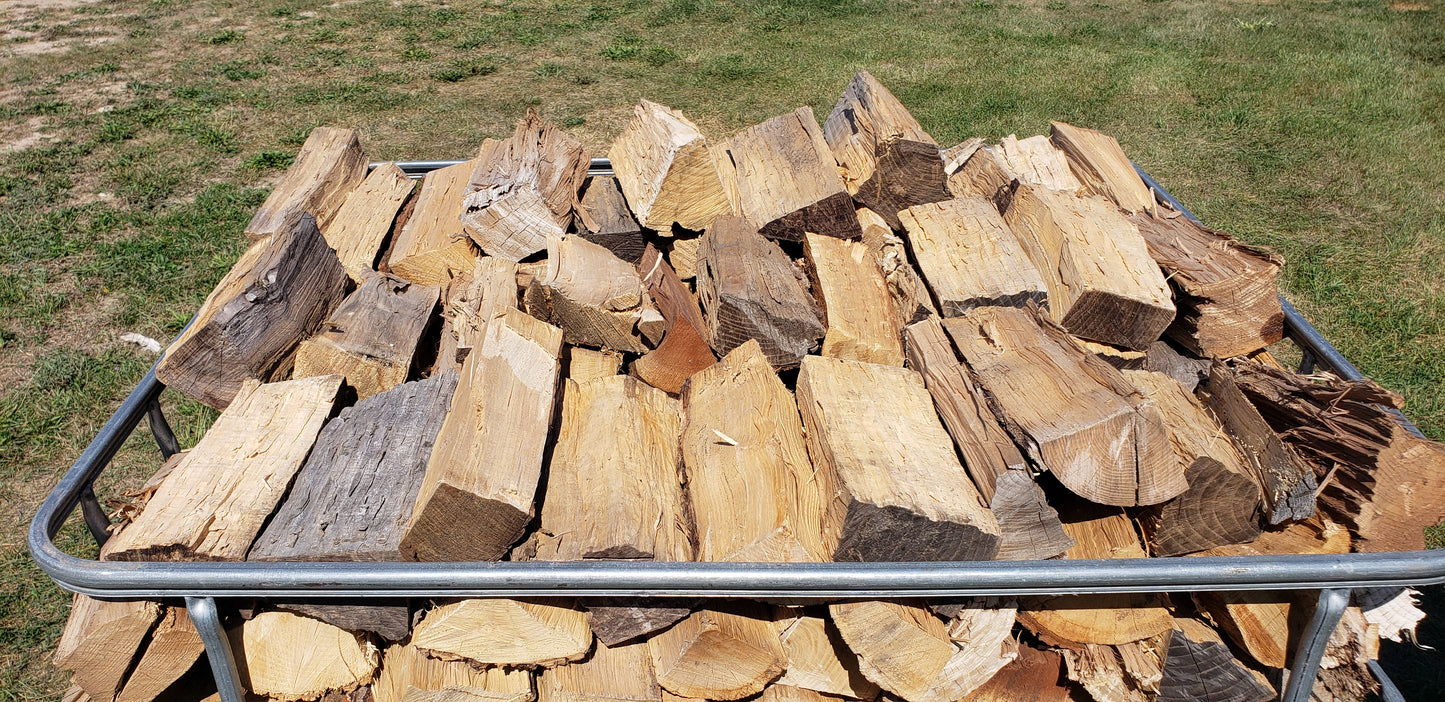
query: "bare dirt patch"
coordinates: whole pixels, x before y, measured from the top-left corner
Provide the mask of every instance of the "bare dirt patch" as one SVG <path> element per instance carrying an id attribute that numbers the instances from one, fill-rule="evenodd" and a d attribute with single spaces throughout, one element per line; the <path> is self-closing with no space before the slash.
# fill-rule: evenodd
<path id="1" fill-rule="evenodd" d="M 1393 2 L 1388 5 L 1389 10 L 1406 12 L 1423 11 L 1428 11 L 1432 9 L 1432 5 L 1428 3 L 1414 2 Z"/>

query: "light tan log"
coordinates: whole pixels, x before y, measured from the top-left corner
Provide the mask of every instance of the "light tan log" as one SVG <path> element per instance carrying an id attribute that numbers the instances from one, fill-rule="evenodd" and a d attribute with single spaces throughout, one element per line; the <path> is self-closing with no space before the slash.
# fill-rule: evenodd
<path id="1" fill-rule="evenodd" d="M 728 609 L 698 611 L 670 628 L 654 636 L 647 642 L 659 684 L 666 690 L 680 696 L 713 700 L 735 700 L 755 694 L 781 675 L 787 660 L 777 633 L 769 622 L 767 608 L 755 603 L 739 603 Z"/>
<path id="2" fill-rule="evenodd" d="M 805 251 L 813 278 L 814 293 L 825 313 L 827 330 L 821 350 L 823 356 L 898 366 L 903 364 L 900 321 L 881 271 L 865 243 L 806 233 Z"/>
<path id="3" fill-rule="evenodd" d="M 341 375 L 356 390 L 358 401 L 392 388 L 407 380 L 417 347 L 438 302 L 439 288 L 432 286 L 419 286 L 385 274 L 369 273 L 358 289 L 341 302 L 323 325 L 318 334 L 300 344 L 297 350 L 293 378 L 301 378 L 332 374 Z"/>
<path id="4" fill-rule="evenodd" d="M 543 670 L 537 678 L 537 702 L 661 702 L 661 689 L 656 680 L 648 645 L 644 642 L 611 647 L 599 642 L 588 657 L 570 664 Z"/>
<path id="5" fill-rule="evenodd" d="M 1157 408 L 1124 379 L 1117 369 L 1075 347 L 1063 332 L 1032 312 L 1011 308 L 979 308 L 942 323 L 983 389 L 1001 424 L 1031 459 L 1054 474 L 1067 488 L 1095 502 L 1124 506 L 1157 504 L 1181 494 L 1188 487 Z"/>
<path id="6" fill-rule="evenodd" d="M 532 109 L 519 121 L 511 138 L 505 141 L 485 140 L 479 150 L 467 188 L 467 193 L 460 218 L 466 232 L 487 254 L 517 261 L 546 248 L 548 239 L 565 233 L 579 204 L 578 198 L 590 161 L 590 154 L 581 144 L 562 133 L 555 125 L 546 122 Z"/>
<path id="7" fill-rule="evenodd" d="M 1026 184 L 1040 186 L 1059 191 L 1078 191 L 1082 186 L 1072 173 L 1066 154 L 1053 145 L 1047 135 L 1038 135 L 1020 140 L 1013 133 L 1001 140 L 997 146 L 989 149 L 996 160 L 1001 162 L 1011 175 Z"/>
<path id="8" fill-rule="evenodd" d="M 794 618 L 784 618 L 775 622 L 775 627 L 781 627 L 780 636 L 787 660 L 786 671 L 772 686 L 791 686 L 834 696 L 867 700 L 874 700 L 880 691 L 879 687 L 865 677 L 859 669 L 857 657 L 844 643 L 835 626 L 826 618 L 803 614 Z"/>
<path id="9" fill-rule="evenodd" d="M 286 377 L 298 342 L 312 335 L 345 295 L 349 282 L 333 251 L 326 244 L 309 213 L 293 212 L 282 231 L 252 244 L 201 305 L 192 324 L 169 346 L 156 368 L 157 377 L 170 388 L 217 409 L 225 409 L 247 379 L 272 380 Z"/>
<path id="10" fill-rule="evenodd" d="M 908 234 L 908 241 L 921 272 L 938 301 L 944 317 L 952 317 L 978 306 L 1024 306 L 1030 303 L 1050 304 L 1050 291 L 1024 248 L 990 201 L 974 196 L 912 207 L 898 214 Z"/>
<path id="11" fill-rule="evenodd" d="M 1074 702 L 1075 698 L 1070 688 L 1063 684 L 1063 663 L 1059 653 L 1052 651 L 1041 651 L 1021 644 L 1018 648 L 1018 656 L 1001 669 L 988 681 L 963 698 L 960 702 Z"/>
<path id="12" fill-rule="evenodd" d="M 805 106 L 746 129 L 719 145 L 716 158 L 723 181 L 736 195 L 736 209 L 766 237 L 800 242 L 805 231 L 842 238 L 856 238 L 861 235 L 849 193 L 839 175 L 837 165 L 810 107 Z"/>
<path id="13" fill-rule="evenodd" d="M 371 686 L 372 702 L 403 702 L 411 691 L 430 691 L 456 687 L 486 690 L 499 695 L 525 694 L 529 701 L 532 696 L 532 673 L 524 669 L 494 667 L 478 669 L 463 661 L 448 661 L 430 657 L 412 644 L 393 645 L 386 649 L 379 672 Z"/>
<path id="14" fill-rule="evenodd" d="M 830 494 L 828 483 L 814 469 L 804 444 L 802 424 L 792 395 L 780 381 L 755 341 L 746 342 L 716 364 L 695 374 L 683 389 L 682 402 L 687 416 L 680 441 L 692 513 L 696 521 L 696 561 L 815 562 L 828 561 L 834 544 L 824 543 L 823 507 Z"/>
<path id="15" fill-rule="evenodd" d="M 1051 122 L 1051 139 L 1068 157 L 1072 170 L 1087 192 L 1110 198 L 1121 208 L 1132 213 L 1143 211 L 1154 212 L 1155 200 L 1152 192 L 1144 183 L 1114 137 L 1091 129 L 1078 127 L 1061 122 Z"/>
<path id="16" fill-rule="evenodd" d="M 643 99 L 634 109 L 631 121 L 610 147 L 608 155 L 619 185 L 639 223 L 664 235 L 670 235 L 673 222 L 688 230 L 704 230 L 718 216 L 733 213 L 719 175 L 712 151 L 698 128 L 677 110 Z"/>
<path id="17" fill-rule="evenodd" d="M 620 353 L 608 350 L 595 350 L 576 346 L 568 347 L 567 378 L 580 382 L 618 375 L 623 359 Z"/>
<path id="18" fill-rule="evenodd" d="M 649 245 L 638 268 L 648 292 L 664 319 L 666 327 L 663 338 L 656 348 L 635 361 L 631 367 L 632 372 L 645 382 L 671 394 L 679 393 L 687 379 L 697 372 L 713 364 L 717 360 L 705 339 L 707 327 L 696 299 L 656 249 Z"/>
<path id="19" fill-rule="evenodd" d="M 538 300 L 539 309 L 531 312 L 547 311 L 547 320 L 561 327 L 566 343 L 637 353 L 645 352 L 650 348 L 639 325 L 646 320 L 648 311 L 660 318 L 633 265 L 618 258 L 606 248 L 575 235 L 550 239 L 546 246 L 548 255 L 546 273 L 533 283 L 534 291 L 529 291 L 529 298 Z"/>
<path id="20" fill-rule="evenodd" d="M 354 130 L 329 127 L 319 127 L 312 130 L 290 167 L 245 228 L 245 235 L 253 241 L 265 238 L 286 229 L 285 220 L 294 212 L 306 212 L 312 215 L 321 229 L 325 230 L 337 214 L 351 191 L 366 176 L 367 160 Z"/>
<path id="21" fill-rule="evenodd" d="M 498 560 L 520 536 L 533 514 L 533 502 L 542 467 L 542 459 L 553 412 L 562 336 L 558 329 L 513 309 L 503 309 L 498 318 L 487 324 L 480 348 L 468 356 L 447 417 L 439 432 L 407 531 L 402 541 L 402 550 L 419 560 Z M 469 524 L 467 529 L 457 529 L 456 524 Z"/>
<path id="22" fill-rule="evenodd" d="M 1164 277 L 1134 223 L 1125 218 L 1112 204 L 1098 197 L 1078 197 L 1037 186 L 1019 186 L 1003 218 L 1047 284 L 1049 315 L 1072 333 L 1096 341 L 1142 350 L 1160 337 L 1175 317 L 1176 310 Z"/>
<path id="23" fill-rule="evenodd" d="M 898 367 L 810 356 L 803 360 L 797 383 L 797 401 L 803 418 L 810 455 L 819 474 L 836 476 L 836 496 L 829 500 L 823 524 L 829 539 L 837 538 L 833 561 L 862 561 L 989 560 L 998 552 L 999 525 L 964 471 L 936 414 L 919 373 Z M 878 393 L 876 388 L 890 388 L 888 393 Z"/>
<path id="24" fill-rule="evenodd" d="M 370 683 L 380 661 L 379 651 L 365 638 L 317 620 L 282 612 L 271 611 L 261 613 L 228 632 L 242 683 L 252 693 L 280 699 L 315 700 L 332 691 L 347 691 Z"/>
<path id="25" fill-rule="evenodd" d="M 925 609 L 891 601 L 863 601 L 830 605 L 830 613 L 847 646 L 858 655 L 861 673 L 884 689 L 908 702 L 951 702 L 965 696 L 984 683 L 1016 656 L 1015 644 L 1010 638 L 1014 616 L 1014 604 L 993 599 L 979 599 L 947 624 Z"/>
<path id="26" fill-rule="evenodd" d="M 893 226 L 898 227 L 897 212 L 912 206 L 949 199 L 938 145 L 891 92 L 866 71 L 859 71 L 853 78 L 825 121 L 824 136 L 839 166 L 847 190 L 858 202 L 879 214 Z"/>
<path id="27" fill-rule="evenodd" d="M 402 702 L 533 702 L 537 696 L 530 690 L 511 692 L 495 692 L 484 688 L 459 686 L 427 691 L 413 690 L 403 698 Z"/>
<path id="28" fill-rule="evenodd" d="M 450 660 L 464 659 L 486 666 L 529 666 L 552 667 L 581 659 L 591 647 L 592 635 L 583 613 L 576 608 L 508 599 L 469 599 L 430 610 L 414 628 L 410 643 L 430 656 Z"/>
<path id="29" fill-rule="evenodd" d="M 997 420 L 967 368 L 961 363 L 937 318 L 930 317 L 905 329 L 906 346 L 910 366 L 921 373 L 939 415 L 964 461 L 964 466 L 999 523 L 1001 533 L 997 560 L 1047 559 L 1059 555 L 1074 543 L 1063 531 L 1057 514 L 1032 478 L 1027 462 Z"/>
<path id="30" fill-rule="evenodd" d="M 387 162 L 377 167 L 348 194 L 344 203 L 330 222 L 321 229 L 328 244 L 336 251 L 338 258 L 354 282 L 361 284 L 364 279 L 363 273 L 375 269 L 382 246 L 402 206 L 413 190 L 415 183 L 393 162 Z"/>
<path id="31" fill-rule="evenodd" d="M 982 139 L 971 139 L 944 152 L 945 171 L 948 175 L 948 187 L 953 197 L 984 197 L 999 206 L 1000 211 L 1006 210 L 1013 191 L 1013 176 L 1002 163 L 1002 159 L 991 150 L 983 146 Z"/>
<path id="32" fill-rule="evenodd" d="M 97 702 L 112 702 L 121 691 L 123 683 L 140 648 L 162 613 L 159 603 L 147 601 L 101 601 L 76 593 L 72 601 L 71 611 L 53 657 L 55 666 L 74 672 L 73 681 Z"/>
<path id="33" fill-rule="evenodd" d="M 1077 650 L 1063 649 L 1058 650 L 1064 661 L 1067 677 L 1081 685 L 1096 702 L 1146 702 L 1148 698 L 1127 675 L 1120 662 L 1118 651 L 1112 646 L 1087 644 Z"/>
<path id="34" fill-rule="evenodd" d="M 782 684 L 776 682 L 767 686 L 757 698 L 758 702 L 832 702 L 835 698 L 809 689 Z"/>
<path id="35" fill-rule="evenodd" d="M 127 678 L 124 688 L 116 698 L 117 702 L 149 702 L 156 699 L 169 687 L 189 671 L 204 651 L 204 645 L 184 608 L 168 607 L 153 630 L 144 651 Z"/>
<path id="36" fill-rule="evenodd" d="M 487 324 L 508 309 L 517 309 L 517 264 L 497 257 L 484 256 L 476 259 L 470 272 L 461 272 L 448 287 L 443 306 L 444 327 L 438 363 L 439 367 L 460 369 L 466 358 L 484 338 Z"/>
<path id="37" fill-rule="evenodd" d="M 420 285 L 444 285 L 459 272 L 470 270 L 477 255 L 474 245 L 467 239 L 460 220 L 468 181 L 475 162 L 468 161 L 429 172 L 424 178 L 413 212 L 395 238 L 388 263 L 391 273 Z"/>
<path id="38" fill-rule="evenodd" d="M 1147 364 L 1147 352 L 1139 351 L 1096 342 L 1071 335 L 1071 340 L 1084 351 L 1098 357 L 1116 368 L 1120 370 L 1143 370 Z M 1153 342 L 1157 344 L 1163 342 Z"/>
<path id="39" fill-rule="evenodd" d="M 906 243 L 895 234 L 883 218 L 867 208 L 858 208 L 857 213 L 863 233 L 863 239 L 884 277 L 900 325 L 905 325 L 919 321 L 931 314 L 937 314 L 930 292 L 910 262 Z"/>
<path id="40" fill-rule="evenodd" d="M 331 411 L 342 379 L 332 375 L 262 385 L 253 380 L 245 382 L 233 402 L 161 485 L 138 518 L 108 543 L 108 560 L 242 560 L 265 521 L 278 504 Z"/>
<path id="41" fill-rule="evenodd" d="M 682 280 L 692 280 L 696 278 L 701 237 L 696 235 L 695 237 L 677 237 L 672 239 L 668 254 L 668 260 Z"/>

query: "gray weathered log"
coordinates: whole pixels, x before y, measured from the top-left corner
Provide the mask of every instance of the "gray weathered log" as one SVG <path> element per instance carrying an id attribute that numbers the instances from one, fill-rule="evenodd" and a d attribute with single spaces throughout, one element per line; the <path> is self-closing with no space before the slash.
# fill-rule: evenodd
<path id="1" fill-rule="evenodd" d="M 1314 473 L 1292 447 L 1284 444 L 1236 384 L 1233 372 L 1224 363 L 1216 362 L 1211 368 L 1208 383 L 1198 391 L 1200 398 L 1237 442 L 1250 468 L 1255 472 L 1263 491 L 1266 521 L 1272 525 L 1305 519 L 1315 514 L 1316 482 Z"/>

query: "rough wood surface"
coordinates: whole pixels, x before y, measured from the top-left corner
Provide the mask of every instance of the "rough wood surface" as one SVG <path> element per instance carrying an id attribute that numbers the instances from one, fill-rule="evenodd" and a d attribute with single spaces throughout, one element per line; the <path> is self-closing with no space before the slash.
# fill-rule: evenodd
<path id="1" fill-rule="evenodd" d="M 882 273 L 900 325 L 907 325 L 921 320 L 931 314 L 937 314 L 931 294 L 909 259 L 908 247 L 904 241 L 896 235 L 883 218 L 867 208 L 859 208 L 857 212 L 864 241 Z"/>
<path id="2" fill-rule="evenodd" d="M 667 254 L 668 263 L 673 266 L 680 279 L 687 280 L 695 279 L 697 271 L 699 250 L 701 243 L 701 236 L 692 237 L 675 237 L 671 239 Z"/>
<path id="3" fill-rule="evenodd" d="M 825 313 L 826 329 L 820 355 L 866 362 L 900 366 L 903 362 L 900 321 L 882 273 L 865 243 L 822 236 L 810 232 L 805 235 L 805 251 L 810 267 L 815 295 Z"/>
<path id="4" fill-rule="evenodd" d="M 1228 648 L 1221 643 L 1210 641 L 1196 642 L 1183 631 L 1174 630 L 1170 638 L 1157 697 L 1160 702 L 1264 702 L 1275 698 L 1274 692 L 1255 680 L 1248 671 L 1234 659 Z"/>
<path id="5" fill-rule="evenodd" d="M 548 239 L 565 234 L 579 205 L 578 198 L 590 161 L 590 153 L 578 142 L 567 136 L 553 124 L 545 122 L 535 111 L 530 111 L 519 121 L 511 138 L 505 141 L 485 140 L 479 149 L 466 189 L 467 193 L 460 216 L 463 229 L 484 252 L 514 261 L 519 261 L 546 248 Z"/>
<path id="6" fill-rule="evenodd" d="M 1208 378 L 1211 361 L 1182 354 L 1167 342 L 1162 340 L 1150 345 L 1146 352 L 1144 369 L 1168 375 L 1178 381 L 1191 392 L 1195 391 L 1200 383 Z"/>
<path id="7" fill-rule="evenodd" d="M 1177 313 L 1166 281 L 1136 226 L 1104 199 L 1051 191 L 1040 186 L 1020 186 L 1003 217 L 1047 285 L 1049 311 L 1052 318 L 1074 334 L 1096 341 L 1142 350 L 1164 333 Z"/>
<path id="8" fill-rule="evenodd" d="M 470 272 L 461 272 L 448 286 L 443 303 L 444 324 L 438 363 L 438 368 L 460 370 L 467 356 L 483 341 L 487 324 L 509 309 L 517 309 L 517 264 L 497 257 L 485 256 L 476 259 Z"/>
<path id="9" fill-rule="evenodd" d="M 1028 646 L 1019 645 L 1017 657 L 1002 668 L 988 681 L 963 698 L 958 702 L 1074 702 L 1075 698 L 1064 680 L 1062 659 L 1058 652 L 1037 650 Z"/>
<path id="10" fill-rule="evenodd" d="M 1142 211 L 1154 212 L 1155 200 L 1152 192 L 1144 183 L 1114 137 L 1091 129 L 1083 128 L 1056 121 L 1051 123 L 1051 138 L 1054 144 L 1066 154 L 1074 174 L 1088 192 L 1110 198 L 1121 208 L 1132 213 Z"/>
<path id="11" fill-rule="evenodd" d="M 978 306 L 1025 306 L 1030 303 L 1050 304 L 1048 287 L 1023 246 L 992 204 L 981 197 L 975 196 L 913 207 L 899 213 L 913 254 L 945 317 L 952 317 Z"/>
<path id="12" fill-rule="evenodd" d="M 580 602 L 586 612 L 588 624 L 599 641 L 609 646 L 619 645 L 666 628 L 690 615 L 692 611 L 693 601 L 676 598 L 651 598 L 640 602 L 632 598 L 590 598 Z"/>
<path id="13" fill-rule="evenodd" d="M 1174 454 L 1158 408 L 1128 383 L 1117 369 L 1075 347 L 1061 331 L 1030 311 L 1011 308 L 979 308 L 942 323 L 985 393 L 999 421 L 1032 460 L 1055 475 L 1067 488 L 1094 502 L 1124 506 L 1158 504 L 1187 490 L 1182 468 Z"/>
<path id="14" fill-rule="evenodd" d="M 554 406 L 562 338 L 560 330 L 513 309 L 503 309 L 501 316 L 487 324 L 481 346 L 467 357 L 446 418 L 438 435 L 402 544 L 403 551 L 418 560 L 497 560 L 509 550 L 533 515 L 533 505 Z M 458 523 L 471 525 L 466 529 L 456 529 Z"/>
<path id="15" fill-rule="evenodd" d="M 394 238 L 388 264 L 393 274 L 421 285 L 444 285 L 458 272 L 471 270 L 477 253 L 471 241 L 467 239 L 460 220 L 469 177 L 473 169 L 474 161 L 468 161 L 429 172 L 425 176 L 412 213 Z"/>
<path id="16" fill-rule="evenodd" d="M 270 380 L 275 374 L 287 372 L 298 342 L 312 335 L 345 295 L 349 281 L 335 254 L 322 237 L 311 215 L 297 211 L 276 234 L 252 244 L 201 305 L 192 324 L 169 347 L 155 369 L 158 378 L 170 388 L 217 409 L 226 409 L 246 379 Z"/>
<path id="17" fill-rule="evenodd" d="M 822 518 L 829 485 L 817 476 L 804 445 L 803 428 L 792 395 L 780 381 L 755 341 L 748 341 L 714 365 L 694 375 L 683 389 L 682 402 L 686 417 L 681 436 L 681 448 L 692 514 L 696 524 L 696 561 L 787 562 L 827 561 L 833 549 L 824 540 Z"/>
<path id="18" fill-rule="evenodd" d="M 983 197 L 999 205 L 1000 212 L 1007 209 L 1006 205 L 1012 196 L 1013 176 L 1002 163 L 1002 158 L 983 146 L 981 139 L 974 139 L 951 148 L 945 154 L 945 171 L 948 175 L 948 187 L 953 197 Z"/>
<path id="19" fill-rule="evenodd" d="M 542 671 L 537 680 L 537 702 L 661 702 L 661 690 L 654 675 L 648 645 L 644 642 L 611 647 L 599 642 L 587 657 L 580 661 Z"/>
<path id="20" fill-rule="evenodd" d="M 949 199 L 938 145 L 891 92 L 866 71 L 859 71 L 853 78 L 825 121 L 823 134 L 839 166 L 846 189 L 858 202 L 881 215 L 895 228 L 899 226 L 897 212 L 912 206 Z"/>
<path id="21" fill-rule="evenodd" d="M 344 203 L 330 222 L 321 228 L 328 244 L 336 251 L 338 258 L 352 280 L 359 284 L 363 282 L 365 271 L 375 270 L 382 246 L 391 230 L 400 209 L 414 189 L 414 182 L 393 162 L 387 162 L 377 167 L 347 195 Z"/>
<path id="22" fill-rule="evenodd" d="M 797 401 L 803 418 L 810 455 L 819 474 L 834 482 L 824 517 L 824 530 L 838 541 L 832 559 L 839 561 L 902 561 L 985 560 L 993 558 L 998 548 L 1000 526 L 963 470 L 918 372 L 897 367 L 812 356 L 804 358 L 797 380 Z M 888 393 L 877 393 L 876 388 L 890 388 Z"/>
<path id="23" fill-rule="evenodd" d="M 512 695 L 523 693 L 530 697 L 532 690 L 532 674 L 525 669 L 491 668 L 478 669 L 463 661 L 446 661 L 429 657 L 412 644 L 391 646 L 385 650 L 380 670 L 371 686 L 372 702 L 402 702 L 412 691 L 430 691 L 453 687 L 481 689 L 500 695 Z"/>
<path id="24" fill-rule="evenodd" d="M 796 617 L 775 618 L 774 627 L 780 629 L 780 637 L 787 660 L 786 671 L 773 685 L 791 686 L 834 696 L 865 700 L 875 700 L 880 690 L 878 686 L 864 677 L 858 666 L 857 656 L 846 646 L 837 630 L 826 617 L 803 613 Z"/>
<path id="25" fill-rule="evenodd" d="M 1062 530 L 1058 516 L 1032 478 L 1026 461 L 988 406 L 986 398 L 966 367 L 960 362 L 938 319 L 932 317 L 909 326 L 904 332 L 910 367 L 920 372 L 938 413 L 964 461 L 965 468 L 998 521 L 1001 533 L 997 560 L 1045 559 L 1060 555 L 1073 543 Z"/>
<path id="26" fill-rule="evenodd" d="M 672 627 L 652 637 L 647 642 L 658 682 L 666 690 L 679 696 L 712 700 L 737 700 L 755 694 L 782 674 L 787 660 L 777 633 L 769 622 L 767 608 L 755 603 L 739 603 L 723 609 L 698 611 Z"/>
<path id="27" fill-rule="evenodd" d="M 297 349 L 293 373 L 294 378 L 334 374 L 343 376 L 356 391 L 359 400 L 398 386 L 408 378 L 419 343 L 437 305 L 440 291 L 438 287 L 416 285 L 386 274 L 370 273 L 354 292 L 343 300 L 324 322 L 316 335 L 301 342 Z"/>
<path id="28" fill-rule="evenodd" d="M 109 560 L 242 560 L 265 521 L 282 498 L 333 407 L 342 377 L 333 375 L 262 385 L 253 380 L 245 382 L 235 399 L 200 440 L 173 469 L 136 520 L 107 543 Z"/>
<path id="29" fill-rule="evenodd" d="M 414 629 L 410 644 L 430 656 L 447 660 L 465 660 L 486 666 L 529 666 L 552 667 L 581 659 L 591 647 L 592 636 L 583 613 L 576 608 L 509 599 L 468 599 L 439 607 L 427 613 Z"/>
<path id="30" fill-rule="evenodd" d="M 1020 140 L 1013 133 L 1001 140 L 997 146 L 990 149 L 995 158 L 1014 177 L 1026 184 L 1042 186 L 1053 190 L 1076 191 L 1083 186 L 1075 177 L 1070 167 L 1067 156 L 1051 142 L 1047 135 L 1038 135 Z"/>
<path id="31" fill-rule="evenodd" d="M 204 652 L 204 645 L 184 608 L 168 607 L 153 630 L 142 654 L 127 677 L 124 688 L 116 698 L 116 702 L 149 702 L 156 699 L 174 683 L 188 672 Z M 112 656 L 120 651 L 111 651 Z M 93 694 L 92 699 L 100 699 Z"/>
<path id="32" fill-rule="evenodd" d="M 613 376 L 619 373 L 623 359 L 622 354 L 607 350 L 595 350 L 582 347 L 568 346 L 566 352 L 566 377 L 580 383 L 595 379 Z"/>
<path id="33" fill-rule="evenodd" d="M 801 241 L 804 231 L 842 238 L 858 238 L 860 234 L 852 200 L 839 174 L 837 165 L 810 107 L 805 106 L 746 129 L 719 145 L 716 159 L 722 179 L 736 196 L 736 210 L 768 238 Z"/>
<path id="34" fill-rule="evenodd" d="M 270 602 L 271 606 L 278 610 L 318 619 L 339 628 L 354 632 L 369 632 L 386 641 L 400 641 L 409 637 L 413 616 L 412 608 L 406 600 L 367 599 L 365 604 L 329 604 L 324 601 L 282 601 Z"/>
<path id="35" fill-rule="evenodd" d="M 73 672 L 73 682 L 96 702 L 111 702 L 122 690 L 122 685 L 146 638 L 163 614 L 159 603 L 147 601 L 101 601 L 76 593 L 72 600 L 72 607 L 52 660 L 56 666 Z"/>
<path id="36" fill-rule="evenodd" d="M 706 232 L 702 240 L 697 285 L 710 345 L 718 354 L 726 354 L 749 339 L 756 339 L 775 368 L 795 368 L 803 357 L 816 348 L 826 331 L 820 320 L 816 304 L 796 278 L 791 262 L 776 244 L 763 238 L 745 219 L 722 216 Z"/>
<path id="37" fill-rule="evenodd" d="M 427 691 L 413 690 L 403 698 L 402 702 L 533 702 L 537 697 L 531 690 L 511 692 L 496 692 L 483 688 L 459 686 Z"/>
<path id="38" fill-rule="evenodd" d="M 713 151 L 695 125 L 678 111 L 643 99 L 634 109 L 633 118 L 609 149 L 608 156 L 620 186 L 638 222 L 665 235 L 669 234 L 673 223 L 690 230 L 706 229 L 716 217 L 734 213 L 719 175 Z"/>
<path id="39" fill-rule="evenodd" d="M 1148 697 L 1126 673 L 1122 666 L 1116 647 L 1092 644 L 1088 644 L 1078 650 L 1060 649 L 1059 653 L 1064 660 L 1067 677 L 1082 686 L 1091 698 L 1097 702 L 1146 702 Z"/>
<path id="40" fill-rule="evenodd" d="M 545 311 L 547 319 L 561 328 L 566 343 L 637 353 L 646 352 L 649 348 L 640 325 L 649 311 L 657 312 L 634 267 L 602 246 L 575 235 L 551 239 L 547 244 L 547 268 L 543 276 L 534 281 L 528 300 L 536 300 L 537 310 L 529 309 L 534 315 Z"/>
<path id="41" fill-rule="evenodd" d="M 253 241 L 287 230 L 286 220 L 295 213 L 308 212 L 323 231 L 331 223 L 352 190 L 366 176 L 367 160 L 354 130 L 329 127 L 320 127 L 313 129 L 287 171 L 245 228 L 245 235 Z"/>
<path id="42" fill-rule="evenodd" d="M 1208 382 L 1197 391 L 1199 397 L 1239 445 L 1248 467 L 1252 470 L 1262 489 L 1265 519 L 1271 526 L 1304 519 L 1314 514 L 1316 506 L 1316 477 L 1294 448 L 1283 443 L 1237 385 L 1234 371 L 1217 361 L 1210 371 Z"/>
<path id="43" fill-rule="evenodd" d="M 584 238 L 606 248 L 619 258 L 635 265 L 640 261 L 645 247 L 641 228 L 628 209 L 627 203 L 618 187 L 617 180 L 612 177 L 596 176 L 591 178 L 580 201 L 578 234 Z"/>
<path id="44" fill-rule="evenodd" d="M 1071 340 L 1084 351 L 1098 357 L 1116 368 L 1123 370 L 1139 370 L 1144 368 L 1147 363 L 1147 352 L 1125 349 L 1080 338 L 1071 335 Z"/>
<path id="45" fill-rule="evenodd" d="M 1283 338 L 1284 317 L 1275 283 L 1284 259 L 1269 250 L 1246 245 L 1229 234 L 1204 227 L 1178 212 L 1164 211 L 1160 216 L 1138 213 L 1130 219 L 1137 225 L 1151 255 L 1167 275 L 1175 296 L 1178 316 L 1165 334 L 1195 354 L 1216 358 L 1225 358 L 1253 353 Z"/>
<path id="46" fill-rule="evenodd" d="M 656 249 L 649 245 L 638 267 L 638 271 L 648 292 L 664 319 L 666 327 L 662 341 L 653 349 L 630 365 L 632 372 L 645 382 L 671 394 L 678 394 L 688 378 L 714 363 L 716 359 L 705 337 L 708 329 L 696 299 Z"/>
<path id="47" fill-rule="evenodd" d="M 371 681 L 380 661 L 378 649 L 364 638 L 317 620 L 286 613 L 272 611 L 259 614 L 229 632 L 242 684 L 253 693 L 280 699 L 315 700 L 332 691 L 352 690 Z"/>

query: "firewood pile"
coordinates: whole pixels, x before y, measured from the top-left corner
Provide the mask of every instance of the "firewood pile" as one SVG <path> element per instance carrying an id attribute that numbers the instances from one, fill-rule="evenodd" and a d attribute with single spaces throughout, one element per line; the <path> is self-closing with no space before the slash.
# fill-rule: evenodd
<path id="1" fill-rule="evenodd" d="M 559 561 L 580 560 L 772 562 L 1094 559 L 1423 549 L 1422 528 L 1445 517 L 1445 450 L 1402 429 L 1390 413 L 1402 400 L 1372 383 L 1285 371 L 1266 349 L 1283 337 L 1278 256 L 1197 224 L 1154 197 L 1112 136 L 1058 122 L 1048 135 L 940 147 L 873 76 L 859 72 L 821 127 L 807 106 L 721 139 L 707 138 L 678 111 L 644 100 L 608 152 L 616 176 L 588 176 L 589 150 L 533 113 L 506 140 L 486 139 L 473 160 L 428 173 L 418 187 L 393 163 L 369 170 L 354 131 L 318 128 L 245 231 L 253 242 L 156 368 L 167 387 L 224 411 L 197 446 L 170 459 L 125 507 L 102 560 L 349 561 Z M 710 599 L 247 602 L 229 623 L 248 691 L 275 700 L 475 701 L 877 700 L 1270 700 L 1313 603 L 1313 593 L 1199 593 L 794 604 Z M 207 672 L 185 609 L 157 602 L 102 602 L 78 596 L 55 661 L 74 673 L 74 699 L 133 702 L 186 695 Z M 1421 617 L 1408 590 L 1360 595 L 1332 640 L 1315 694 L 1322 700 L 1360 700 L 1374 684 L 1364 666 L 1382 638 L 1400 639 Z"/>

